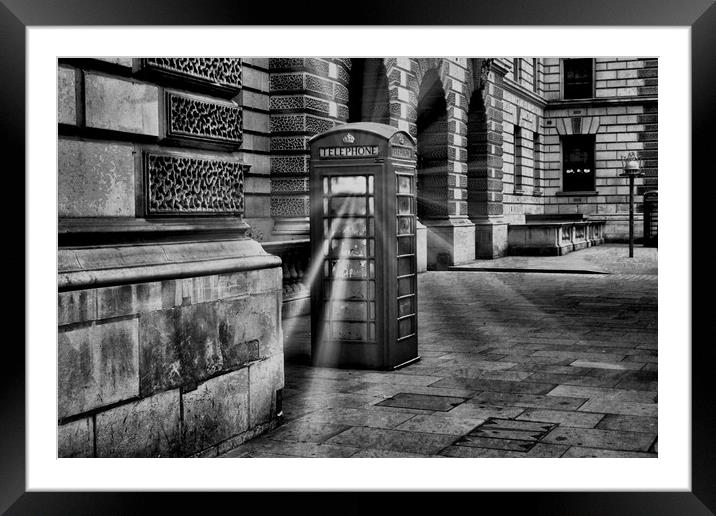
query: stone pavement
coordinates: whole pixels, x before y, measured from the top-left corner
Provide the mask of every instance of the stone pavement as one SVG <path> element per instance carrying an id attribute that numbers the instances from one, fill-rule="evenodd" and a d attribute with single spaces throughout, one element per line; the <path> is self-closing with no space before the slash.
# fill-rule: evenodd
<path id="1" fill-rule="evenodd" d="M 284 332 L 292 362 L 285 365 L 284 425 L 229 452 L 224 457 L 652 457 L 657 455 L 657 298 L 656 253 L 651 260 L 648 256 L 640 265 L 619 266 L 625 274 L 584 274 L 445 271 L 419 275 L 419 332 L 421 361 L 397 371 L 385 372 L 315 368 L 298 363 L 309 347 L 308 318 L 286 321 Z M 605 246 L 602 259 L 620 251 Z"/>
<path id="2" fill-rule="evenodd" d="M 633 259 L 628 257 L 628 246 L 623 244 L 607 244 L 569 253 L 563 256 L 530 257 L 526 256 L 509 256 L 492 260 L 482 259 L 452 267 L 451 270 L 463 270 L 542 272 L 588 273 L 657 274 L 657 249 L 635 246 Z"/>

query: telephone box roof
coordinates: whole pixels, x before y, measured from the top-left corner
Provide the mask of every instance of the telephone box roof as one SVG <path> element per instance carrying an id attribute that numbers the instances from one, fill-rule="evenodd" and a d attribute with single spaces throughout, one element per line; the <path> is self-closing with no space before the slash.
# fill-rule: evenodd
<path id="1" fill-rule="evenodd" d="M 384 124 L 371 122 L 355 122 L 336 126 L 320 134 L 313 136 L 309 141 L 309 143 L 319 138 L 339 132 L 351 131 L 354 132 L 365 132 L 378 135 L 388 140 L 397 133 L 401 132 L 406 135 L 413 144 L 416 143 L 410 134 L 402 130 L 392 126 Z"/>

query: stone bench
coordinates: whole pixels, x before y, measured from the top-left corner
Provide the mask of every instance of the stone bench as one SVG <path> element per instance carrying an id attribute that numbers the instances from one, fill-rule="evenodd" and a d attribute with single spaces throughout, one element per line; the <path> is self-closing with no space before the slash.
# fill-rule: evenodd
<path id="1" fill-rule="evenodd" d="M 527 255 L 548 256 L 563 255 L 573 251 L 604 243 L 604 221 L 590 220 L 569 220 L 565 221 L 532 219 L 523 224 L 509 224 L 508 229 L 508 255 Z"/>

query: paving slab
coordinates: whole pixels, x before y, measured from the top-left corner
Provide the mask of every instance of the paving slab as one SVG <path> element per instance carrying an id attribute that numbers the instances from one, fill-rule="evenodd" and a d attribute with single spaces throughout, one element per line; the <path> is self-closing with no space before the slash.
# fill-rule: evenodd
<path id="1" fill-rule="evenodd" d="M 393 428 L 413 417 L 416 414 L 403 411 L 379 411 L 367 409 L 339 408 L 327 408 L 305 415 L 300 421 L 353 426 L 363 426 L 381 428 Z"/>
<path id="2" fill-rule="evenodd" d="M 445 417 L 464 418 L 480 418 L 485 419 L 491 417 L 495 417 L 514 418 L 526 410 L 522 407 L 507 407 L 491 405 L 483 403 L 464 403 L 445 413 Z"/>
<path id="3" fill-rule="evenodd" d="M 431 385 L 431 387 L 461 387 L 478 391 L 502 392 L 507 393 L 546 394 L 552 391 L 557 386 L 554 384 L 548 384 L 532 382 L 525 382 L 502 380 L 491 380 L 475 378 L 452 377 L 440 380 Z"/>
<path id="4" fill-rule="evenodd" d="M 497 429 L 516 430 L 526 432 L 532 432 L 545 433 L 552 429 L 555 425 L 549 422 L 541 421 L 516 420 L 496 418 L 490 418 L 481 425 L 481 429 Z"/>
<path id="5" fill-rule="evenodd" d="M 517 417 L 518 420 L 541 421 L 557 423 L 562 426 L 581 428 L 594 428 L 604 418 L 604 414 L 598 414 L 586 413 L 575 411 L 565 411 L 542 409 L 527 409 Z"/>
<path id="6" fill-rule="evenodd" d="M 466 398 L 454 397 L 426 394 L 418 394 L 406 392 L 402 392 L 377 404 L 381 406 L 386 406 L 412 408 L 440 411 L 448 411 L 466 401 Z"/>
<path id="7" fill-rule="evenodd" d="M 658 405 L 655 403 L 649 403 L 629 402 L 599 399 L 592 399 L 585 403 L 578 409 L 579 411 L 616 414 L 652 417 L 657 417 L 658 413 Z"/>
<path id="8" fill-rule="evenodd" d="M 596 387 L 590 387 L 567 385 L 559 385 L 547 393 L 550 396 L 561 396 L 585 398 L 595 398 L 619 401 L 634 401 L 642 403 L 654 403 L 656 396 L 655 392 L 620 389 Z"/>
<path id="9" fill-rule="evenodd" d="M 483 423 L 485 419 L 471 418 L 459 418 L 451 417 L 441 414 L 436 414 L 432 415 L 416 415 L 395 428 L 400 430 L 455 435 L 463 435 L 469 432 L 479 425 Z"/>
<path id="10" fill-rule="evenodd" d="M 322 422 L 300 421 L 295 421 L 279 428 L 268 437 L 273 440 L 292 442 L 313 442 L 318 444 L 351 427 L 345 425 L 339 425 Z"/>
<path id="11" fill-rule="evenodd" d="M 657 453 L 632 452 L 593 448 L 579 447 L 571 447 L 561 456 L 564 458 L 657 458 Z"/>
<path id="12" fill-rule="evenodd" d="M 656 435 L 637 432 L 632 432 L 596 429 L 558 427 L 553 430 L 542 439 L 542 442 L 556 444 L 569 444 L 573 446 L 578 446 L 613 450 L 636 451 L 647 451 L 654 441 Z"/>
<path id="13" fill-rule="evenodd" d="M 365 449 L 371 448 L 411 453 L 434 455 L 454 442 L 456 437 L 451 435 L 406 431 L 364 427 L 353 427 L 329 439 L 326 444 Z"/>
<path id="14" fill-rule="evenodd" d="M 628 415 L 614 414 L 608 414 L 595 426 L 602 429 L 616 430 L 638 432 L 643 432 L 653 434 L 657 434 L 658 424 L 658 419 L 655 417 L 645 417 Z"/>
<path id="15" fill-rule="evenodd" d="M 526 458 L 526 452 L 502 449 L 486 448 L 458 445 L 460 446 L 450 446 L 441 451 L 440 454 L 446 457 L 455 458 Z"/>
<path id="16" fill-rule="evenodd" d="M 521 394 L 490 392 L 483 392 L 474 398 L 475 402 L 499 405 L 508 405 L 520 407 L 530 407 L 551 408 L 567 410 L 576 409 L 589 400 L 584 398 L 552 396 Z"/>
<path id="17" fill-rule="evenodd" d="M 456 444 L 460 446 L 467 446 L 483 448 L 489 448 L 513 451 L 526 452 L 532 448 L 535 444 L 534 440 L 519 439 L 497 438 L 486 437 L 470 435 L 466 435 L 457 441 Z"/>
<path id="18" fill-rule="evenodd" d="M 397 452 L 397 451 L 377 449 L 364 449 L 351 456 L 351 458 L 428 458 L 432 456 L 426 455 L 415 453 Z"/>

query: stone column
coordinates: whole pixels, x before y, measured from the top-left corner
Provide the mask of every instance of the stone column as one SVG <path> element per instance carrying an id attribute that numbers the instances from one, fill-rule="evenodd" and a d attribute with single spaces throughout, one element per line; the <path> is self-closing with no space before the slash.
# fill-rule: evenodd
<path id="1" fill-rule="evenodd" d="M 321 133 L 333 127 L 336 123 L 345 122 L 348 117 L 348 86 L 350 67 L 350 59 L 286 58 L 269 58 L 271 154 L 271 215 L 275 221 L 273 233 L 276 239 L 309 238 L 309 156 L 308 141 L 313 135 Z"/>
<path id="2" fill-rule="evenodd" d="M 418 66 L 433 67 L 437 65 L 446 104 L 445 124 L 435 123 L 418 136 L 419 153 L 421 158 L 420 168 L 421 196 L 428 202 L 420 221 L 427 227 L 427 268 L 440 269 L 452 265 L 472 261 L 474 257 L 475 227 L 467 215 L 467 153 L 466 149 L 467 119 L 467 102 L 465 94 L 466 74 L 466 60 L 462 58 L 436 60 L 418 60 Z M 420 83 L 425 75 L 420 69 Z"/>
<path id="3" fill-rule="evenodd" d="M 476 241 L 475 253 L 477 258 L 494 258 L 505 255 L 507 248 L 507 224 L 503 218 L 503 185 L 502 181 L 503 151 L 503 81 L 507 68 L 500 60 L 494 59 L 491 64 L 484 87 L 485 115 L 485 123 L 477 138 L 477 144 L 480 148 L 479 156 L 481 161 L 471 165 L 471 185 L 469 196 L 471 219 L 475 223 Z"/>

